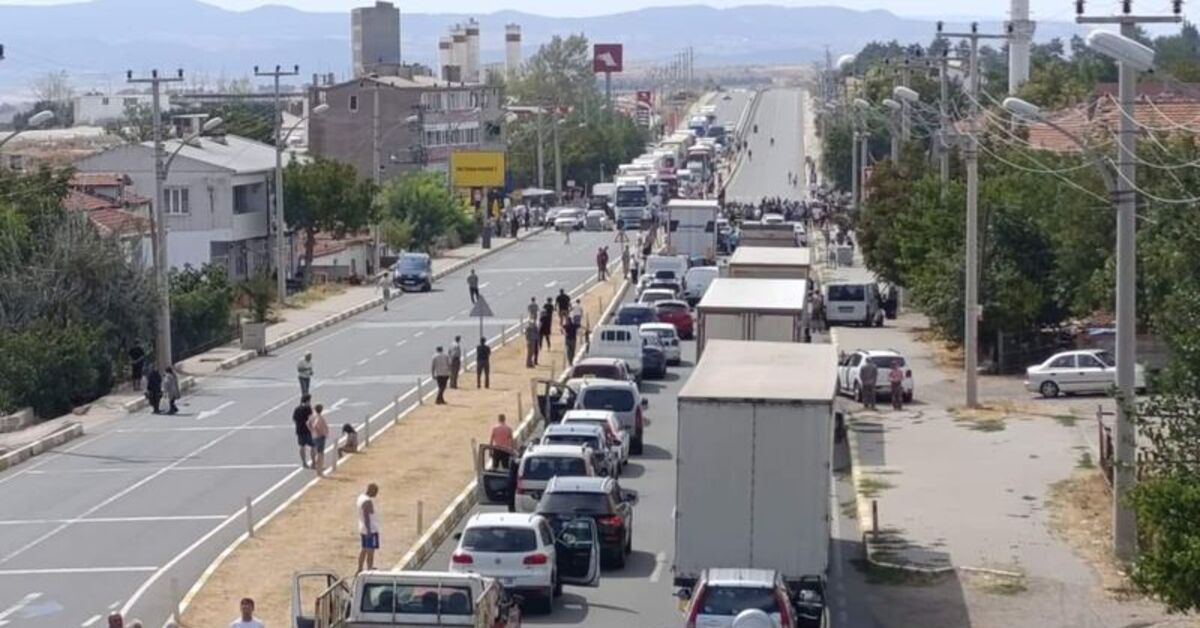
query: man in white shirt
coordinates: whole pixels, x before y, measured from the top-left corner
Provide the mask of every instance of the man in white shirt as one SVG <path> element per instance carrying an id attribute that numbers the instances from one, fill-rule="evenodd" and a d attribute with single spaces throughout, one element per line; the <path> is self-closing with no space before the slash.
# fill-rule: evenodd
<path id="1" fill-rule="evenodd" d="M 378 493 L 378 486 L 374 483 L 370 483 L 364 494 L 359 495 L 357 499 L 357 514 L 358 526 L 361 542 L 357 573 L 363 572 L 365 566 L 367 570 L 373 570 L 374 553 L 379 547 L 379 537 L 378 514 L 375 508 L 374 499 Z"/>
<path id="2" fill-rule="evenodd" d="M 240 617 L 232 622 L 228 628 L 265 628 L 265 624 L 260 620 L 254 617 L 255 603 L 252 598 L 243 598 L 240 603 Z"/>

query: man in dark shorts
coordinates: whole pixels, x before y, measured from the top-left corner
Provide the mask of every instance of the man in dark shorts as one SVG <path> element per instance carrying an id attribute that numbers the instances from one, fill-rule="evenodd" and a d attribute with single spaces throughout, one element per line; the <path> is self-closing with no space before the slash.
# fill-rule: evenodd
<path id="1" fill-rule="evenodd" d="M 303 394 L 299 405 L 293 410 L 293 419 L 302 467 L 309 468 L 311 463 L 315 469 L 315 463 L 313 451 L 313 440 L 308 421 L 312 414 L 311 399 L 310 395 Z"/>
<path id="2" fill-rule="evenodd" d="M 559 324 L 561 325 L 565 323 L 570 311 L 572 302 L 570 296 L 566 294 L 565 290 L 561 289 L 555 299 L 555 304 L 559 319 Z"/>

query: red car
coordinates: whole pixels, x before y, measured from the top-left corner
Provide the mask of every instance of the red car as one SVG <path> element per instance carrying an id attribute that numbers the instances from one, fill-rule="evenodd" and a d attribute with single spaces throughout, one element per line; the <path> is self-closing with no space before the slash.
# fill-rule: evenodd
<path id="1" fill-rule="evenodd" d="M 654 305 L 659 321 L 673 325 L 681 339 L 692 339 L 694 335 L 693 322 L 689 306 L 685 301 L 675 300 L 663 300 L 655 303 Z"/>

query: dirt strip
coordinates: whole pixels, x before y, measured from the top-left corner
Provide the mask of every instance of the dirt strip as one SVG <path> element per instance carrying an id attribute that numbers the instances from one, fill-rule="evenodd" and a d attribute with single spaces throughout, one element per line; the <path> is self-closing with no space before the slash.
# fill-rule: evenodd
<path id="1" fill-rule="evenodd" d="M 472 439 L 485 442 L 498 413 L 504 413 L 515 426 L 519 393 L 523 410 L 530 409 L 530 378 L 551 376 L 551 366 L 564 367 L 563 341 L 556 328 L 551 351 L 543 349 L 539 368 L 525 368 L 523 341 L 513 341 L 493 351 L 491 389 L 476 390 L 474 370 L 460 377 L 460 389 L 447 391 L 448 405 L 436 406 L 429 400 L 379 437 L 373 437 L 369 449 L 342 461 L 335 473 L 314 486 L 235 550 L 214 572 L 186 610 L 182 625 L 193 628 L 224 626 L 236 615 L 240 598 L 248 596 L 257 600 L 257 614 L 269 627 L 290 626 L 289 605 L 292 573 L 320 567 L 348 575 L 355 571 L 359 544 L 354 500 L 371 481 L 381 488 L 376 501 L 381 523 L 381 548 L 376 555 L 377 568 L 394 566 L 417 539 L 417 502 L 422 501 L 424 525 L 430 525 L 474 476 L 470 446 Z M 620 277 L 592 287 L 582 298 L 587 321 L 596 321 L 620 285 Z"/>

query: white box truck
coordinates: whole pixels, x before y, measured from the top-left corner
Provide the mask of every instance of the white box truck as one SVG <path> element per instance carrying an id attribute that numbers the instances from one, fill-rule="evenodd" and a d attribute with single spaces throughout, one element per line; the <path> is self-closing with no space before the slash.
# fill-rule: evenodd
<path id="1" fill-rule="evenodd" d="M 787 581 L 800 617 L 811 619 L 801 625 L 821 625 L 830 531 L 830 496 L 837 358 L 833 345 L 714 340 L 678 395 L 675 532 L 673 584 L 689 592 L 704 569 L 713 568 L 746 568 L 775 570 Z"/>
<path id="2" fill-rule="evenodd" d="M 795 248 L 777 247 L 739 247 L 730 258 L 728 264 L 728 277 L 738 278 L 810 279 L 811 267 L 811 249 L 804 247 Z"/>
<path id="3" fill-rule="evenodd" d="M 709 341 L 717 339 L 755 341 L 806 342 L 808 334 L 807 294 L 809 289 L 807 281 L 787 279 L 749 279 L 726 277 L 719 277 L 713 280 L 697 307 L 697 352 L 702 355 Z"/>
<path id="4" fill-rule="evenodd" d="M 668 252 L 673 255 L 680 255 L 689 259 L 698 258 L 711 262 L 716 261 L 717 241 L 716 221 L 720 212 L 720 207 L 717 201 L 695 200 L 684 200 L 676 199 L 669 202 L 667 206 L 667 223 L 668 227 L 667 240 Z"/>
<path id="5" fill-rule="evenodd" d="M 771 224 L 745 222 L 739 227 L 738 247 L 797 247 L 798 243 L 793 225 L 785 223 Z"/>

